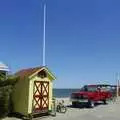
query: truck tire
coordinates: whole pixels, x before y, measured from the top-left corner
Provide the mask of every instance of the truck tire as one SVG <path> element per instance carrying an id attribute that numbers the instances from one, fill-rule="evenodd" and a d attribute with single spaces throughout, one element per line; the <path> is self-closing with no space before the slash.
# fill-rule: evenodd
<path id="1" fill-rule="evenodd" d="M 88 103 L 88 107 L 90 108 L 94 108 L 95 106 L 95 105 L 94 101 L 89 100 Z"/>
<path id="2" fill-rule="evenodd" d="M 72 106 L 75 107 L 77 107 L 77 102 L 72 102 Z"/>
<path id="3" fill-rule="evenodd" d="M 105 101 L 104 99 L 103 102 L 106 106 L 107 102 L 106 99 Z"/>

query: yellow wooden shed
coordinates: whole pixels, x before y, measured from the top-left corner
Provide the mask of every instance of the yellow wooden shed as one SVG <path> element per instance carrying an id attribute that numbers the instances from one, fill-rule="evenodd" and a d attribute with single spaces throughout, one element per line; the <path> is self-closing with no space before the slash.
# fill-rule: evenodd
<path id="1" fill-rule="evenodd" d="M 14 112 L 19 113 L 25 115 L 34 114 L 47 113 L 52 110 L 52 99 L 53 95 L 52 92 L 53 86 L 52 88 L 53 80 L 57 79 L 55 77 L 47 67 L 36 67 L 34 68 L 24 69 L 17 72 L 16 75 L 20 77 L 19 81 L 16 84 L 13 91 L 12 97 L 14 109 Z"/>

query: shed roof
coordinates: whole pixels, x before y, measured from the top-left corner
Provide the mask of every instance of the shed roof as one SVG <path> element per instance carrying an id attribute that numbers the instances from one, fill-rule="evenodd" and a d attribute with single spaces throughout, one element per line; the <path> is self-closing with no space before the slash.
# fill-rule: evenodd
<path id="1" fill-rule="evenodd" d="M 32 76 L 34 76 L 34 74 L 36 74 L 42 70 L 45 69 L 43 70 L 47 71 L 48 75 L 49 73 L 51 77 L 52 76 L 53 79 L 57 79 L 55 77 L 48 68 L 44 66 L 40 66 L 40 67 L 31 68 L 25 69 L 23 69 L 15 73 L 15 75 L 20 77 L 20 79 L 28 78 Z"/>

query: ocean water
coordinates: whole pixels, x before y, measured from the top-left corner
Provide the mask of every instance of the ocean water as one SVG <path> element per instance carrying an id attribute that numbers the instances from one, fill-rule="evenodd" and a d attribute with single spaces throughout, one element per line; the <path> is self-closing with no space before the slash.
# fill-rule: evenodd
<path id="1" fill-rule="evenodd" d="M 79 91 L 79 89 L 53 89 L 53 96 L 58 98 L 65 97 L 70 97 L 71 93 L 74 92 Z"/>

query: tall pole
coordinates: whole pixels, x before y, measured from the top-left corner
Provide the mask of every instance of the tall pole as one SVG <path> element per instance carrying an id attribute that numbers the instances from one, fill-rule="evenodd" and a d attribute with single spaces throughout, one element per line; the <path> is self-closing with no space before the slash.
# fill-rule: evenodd
<path id="1" fill-rule="evenodd" d="M 118 98 L 119 94 L 119 81 L 120 77 L 119 79 L 119 73 L 117 73 L 117 82 L 116 80 L 117 84 L 116 88 L 117 86 L 116 90 L 116 94 Z"/>
<path id="2" fill-rule="evenodd" d="M 44 2 L 44 20 L 43 33 L 43 66 L 47 65 L 46 64 L 45 62 L 46 60 L 45 61 L 46 53 L 46 4 Z"/>
<path id="3" fill-rule="evenodd" d="M 118 98 L 119 96 L 119 82 L 120 80 L 118 80 Z"/>

